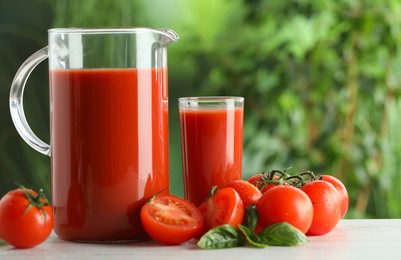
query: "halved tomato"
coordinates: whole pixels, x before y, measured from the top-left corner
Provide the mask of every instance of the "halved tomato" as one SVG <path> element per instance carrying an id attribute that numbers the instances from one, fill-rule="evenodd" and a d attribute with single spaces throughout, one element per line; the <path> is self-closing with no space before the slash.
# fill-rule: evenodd
<path id="1" fill-rule="evenodd" d="M 154 197 L 141 208 L 141 218 L 142 224 L 146 232 L 155 240 L 164 244 L 171 245 L 177 245 L 187 241 L 194 237 L 202 228 L 203 224 L 203 216 L 196 206 L 189 202 L 177 196 L 165 194 L 159 194 Z"/>
<path id="2" fill-rule="evenodd" d="M 211 229 L 218 226 L 225 224 L 230 224 L 236 227 L 241 224 L 244 216 L 244 206 L 241 198 L 234 188 L 227 187 L 220 190 L 207 200 L 200 205 L 199 208 L 204 218 L 204 227 L 201 235 Z"/>

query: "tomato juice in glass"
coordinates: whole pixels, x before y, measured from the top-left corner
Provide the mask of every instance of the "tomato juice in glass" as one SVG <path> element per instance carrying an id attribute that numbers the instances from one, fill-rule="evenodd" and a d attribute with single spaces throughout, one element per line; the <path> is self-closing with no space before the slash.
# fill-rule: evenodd
<path id="1" fill-rule="evenodd" d="M 233 180 L 241 179 L 242 175 L 242 149 L 243 127 L 243 98 L 239 97 L 199 97 L 197 98 L 180 98 L 179 103 L 182 155 L 182 159 L 184 182 L 184 188 L 185 198 L 189 200 L 196 205 L 200 205 L 204 200 L 208 198 L 210 191 L 213 186 L 224 187 Z"/>

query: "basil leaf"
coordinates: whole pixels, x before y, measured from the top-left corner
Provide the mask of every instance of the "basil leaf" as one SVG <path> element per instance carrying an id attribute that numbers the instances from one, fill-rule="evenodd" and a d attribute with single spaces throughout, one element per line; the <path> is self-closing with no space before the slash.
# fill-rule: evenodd
<path id="1" fill-rule="evenodd" d="M 201 237 L 197 244 L 200 248 L 205 249 L 216 249 L 236 247 L 244 245 L 244 240 L 241 234 L 233 225 L 225 224 L 214 228 L 210 230 Z"/>
<path id="2" fill-rule="evenodd" d="M 299 230 L 290 224 L 286 222 L 282 222 L 280 223 L 274 224 L 262 230 L 259 234 L 260 238 L 264 241 L 271 246 L 297 246 L 305 244 L 309 241 L 308 240 L 304 233 Z"/>
<path id="3" fill-rule="evenodd" d="M 0 247 L 2 245 L 6 245 L 6 242 L 1 239 L 0 240 Z"/>
<path id="4" fill-rule="evenodd" d="M 252 233 L 255 231 L 258 221 L 258 214 L 257 209 L 255 205 L 251 205 L 245 208 L 245 215 L 243 223 L 243 225 L 247 227 Z"/>
<path id="5" fill-rule="evenodd" d="M 263 248 L 268 246 L 267 242 L 265 241 L 259 236 L 253 232 L 245 226 L 241 225 L 239 225 L 239 228 L 244 235 L 249 244 L 257 248 Z"/>

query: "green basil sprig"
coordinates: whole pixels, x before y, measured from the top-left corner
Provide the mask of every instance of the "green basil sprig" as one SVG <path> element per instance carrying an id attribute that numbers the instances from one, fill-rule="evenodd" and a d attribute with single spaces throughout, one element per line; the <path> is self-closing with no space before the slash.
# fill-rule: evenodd
<path id="1" fill-rule="evenodd" d="M 232 225 L 228 224 L 216 227 L 210 230 L 201 237 L 197 244 L 200 248 L 205 249 L 216 249 L 236 247 L 243 246 L 244 244 L 244 240 L 240 232 Z"/>
<path id="2" fill-rule="evenodd" d="M 239 225 L 239 230 L 233 226 L 228 224 L 216 227 L 210 230 L 200 238 L 197 244 L 201 249 L 216 249 L 236 247 L 245 245 L 245 239 L 251 247 L 262 248 L 269 246 L 299 246 L 307 243 L 308 241 L 306 235 L 290 224 L 286 222 L 277 223 L 270 226 L 257 233 L 255 231 L 258 220 L 257 208 L 253 205 L 250 206 L 245 209 L 245 217 L 242 225 Z"/>
<path id="3" fill-rule="evenodd" d="M 253 232 L 247 227 L 243 225 L 239 225 L 239 228 L 245 237 L 248 243 L 252 246 L 258 248 L 263 248 L 269 246 L 269 244 L 265 241 L 257 234 Z"/>
<path id="4" fill-rule="evenodd" d="M 248 228 L 251 233 L 255 232 L 257 226 L 258 220 L 258 214 L 257 209 L 255 205 L 251 205 L 245 208 L 245 214 L 243 222 L 242 225 Z"/>
<path id="5" fill-rule="evenodd" d="M 270 226 L 262 230 L 258 235 L 262 241 L 266 242 L 269 246 L 297 246 L 305 244 L 309 241 L 308 240 L 304 233 L 299 230 L 290 224 L 286 222 L 280 222 L 282 223 L 277 223 Z"/>
<path id="6" fill-rule="evenodd" d="M 272 225 L 266 228 L 257 234 L 252 232 L 246 227 L 242 225 L 238 226 L 244 235 L 249 244 L 253 246 L 258 248 L 262 248 L 268 246 L 297 246 L 302 245 L 307 243 L 308 241 L 307 237 L 303 233 L 293 226 L 286 222 L 280 222 Z"/>

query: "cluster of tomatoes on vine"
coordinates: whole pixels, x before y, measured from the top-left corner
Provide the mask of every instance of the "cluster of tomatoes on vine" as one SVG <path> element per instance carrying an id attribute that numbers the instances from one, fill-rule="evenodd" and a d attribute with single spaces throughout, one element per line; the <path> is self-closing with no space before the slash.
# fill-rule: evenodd
<path id="1" fill-rule="evenodd" d="M 229 225 L 238 228 L 250 219 L 245 215 L 252 207 L 258 216 L 253 221 L 255 226 L 252 231 L 256 234 L 262 230 L 277 223 L 288 223 L 304 234 L 312 236 L 323 235 L 331 231 L 344 216 L 348 208 L 349 200 L 346 188 L 340 180 L 330 175 L 316 175 L 312 172 L 308 171 L 293 175 L 289 175 L 285 171 L 273 170 L 268 172 L 257 174 L 246 180 L 236 180 L 224 187 L 215 187 L 208 199 L 197 207 L 187 201 L 173 195 L 158 195 L 142 207 L 141 217 L 144 228 L 153 239 L 165 244 L 180 244 L 194 237 L 199 239 L 208 231 L 223 225 Z"/>

